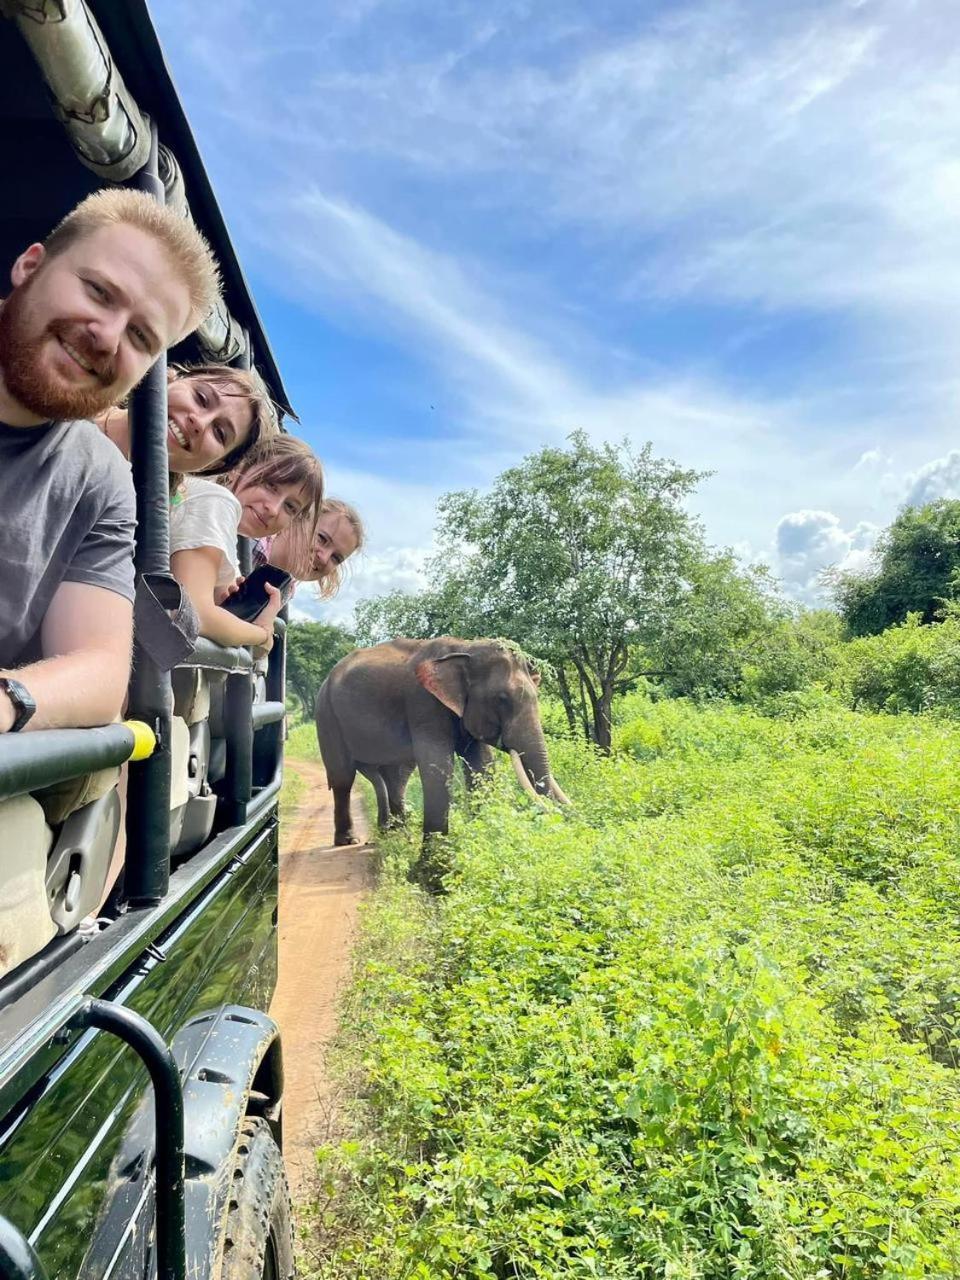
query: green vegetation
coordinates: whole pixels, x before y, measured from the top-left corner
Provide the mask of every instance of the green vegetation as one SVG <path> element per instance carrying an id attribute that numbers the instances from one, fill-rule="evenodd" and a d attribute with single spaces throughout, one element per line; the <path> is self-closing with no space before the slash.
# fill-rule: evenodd
<path id="1" fill-rule="evenodd" d="M 307 720 L 312 719 L 317 693 L 324 679 L 335 664 L 355 647 L 355 636 L 335 625 L 312 622 L 292 622 L 288 627 L 286 643 L 287 651 L 286 673 L 288 690 L 297 700 L 301 714 Z"/>
<path id="2" fill-rule="evenodd" d="M 905 507 L 878 539 L 871 568 L 865 573 L 835 574 L 834 587 L 837 604 L 851 634 L 855 636 L 875 634 L 892 625 L 904 622 L 911 613 L 917 613 L 925 624 L 935 621 L 945 602 L 955 600 L 960 579 L 960 501 L 940 499 L 920 507 Z"/>
<path id="3" fill-rule="evenodd" d="M 368 911 L 339 1051 L 345 1093 L 354 1098 L 345 1140 L 318 1153 L 322 1187 L 314 1220 L 322 1275 L 339 1280 L 525 1280 L 556 1277 L 657 1280 L 946 1280 L 960 1276 L 960 657 L 960 502 L 904 510 L 882 536 L 869 572 L 833 575 L 838 612 L 790 607 L 764 570 L 707 547 L 683 503 L 701 477 L 625 445 L 594 447 L 578 432 L 567 449 L 545 449 L 501 476 L 489 494 L 449 494 L 443 502 L 429 590 L 366 603 L 357 621 L 365 644 L 390 634 L 501 635 L 522 646 L 544 671 L 543 717 L 555 773 L 575 807 L 540 809 L 518 796 L 504 769 L 468 813 L 465 799 L 436 865 L 449 867 L 444 898 L 429 900 L 405 880 L 419 840 L 401 831 L 382 841 L 383 881 Z"/>
<path id="4" fill-rule="evenodd" d="M 385 840 L 383 885 L 369 912 L 348 1007 L 342 1065 L 358 1098 L 349 1141 L 321 1151 L 323 1275 L 365 1278 L 632 1277 L 866 1280 L 960 1275 L 960 935 L 959 790 L 960 729 L 945 719 L 855 713 L 817 691 L 780 695 L 766 710 L 630 697 L 618 703 L 610 757 L 568 737 L 551 743 L 555 772 L 576 805 L 572 812 L 533 809 L 500 777 L 476 814 L 454 822 L 448 897 L 429 902 L 403 879 L 415 846 L 403 833 Z M 560 710 L 545 719 L 565 729 Z"/>
<path id="5" fill-rule="evenodd" d="M 298 721 L 292 721 L 287 735 L 285 746 L 285 757 L 289 759 L 313 761 L 320 761 L 320 757 L 316 731 L 312 719 Z"/>
<path id="6" fill-rule="evenodd" d="M 831 677 L 832 684 L 852 706 L 887 712 L 916 712 L 933 710 L 956 716 L 960 711 L 960 612 L 955 605 L 950 605 L 944 620 L 937 625 L 923 626 L 917 614 L 911 614 L 903 624 L 889 628 L 879 635 L 862 637 L 843 646 L 835 653 L 836 665 Z"/>

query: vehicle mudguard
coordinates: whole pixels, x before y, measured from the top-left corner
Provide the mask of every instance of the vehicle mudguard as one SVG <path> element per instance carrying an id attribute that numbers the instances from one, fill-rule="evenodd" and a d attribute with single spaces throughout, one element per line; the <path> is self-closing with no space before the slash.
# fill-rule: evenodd
<path id="1" fill-rule="evenodd" d="M 185 1152 L 186 1274 L 194 1280 L 205 1280 L 218 1274 L 228 1197 L 242 1121 L 249 1114 L 262 1115 L 270 1125 L 277 1143 L 281 1143 L 282 1060 L 278 1026 L 267 1014 L 240 1006 L 228 1005 L 190 1019 L 175 1036 L 172 1047 L 183 1072 Z"/>
<path id="2" fill-rule="evenodd" d="M 280 1106 L 282 1098 L 282 1060 L 278 1026 L 266 1014 L 243 1006 L 224 1005 L 191 1017 L 175 1035 L 171 1047 L 181 1072 L 184 1105 L 185 1229 L 186 1274 L 192 1280 L 214 1280 L 219 1273 L 229 1193 L 242 1123 L 250 1113 L 264 1117 L 280 1145 Z M 111 1168 L 96 1226 L 77 1280 L 97 1280 L 107 1272 L 127 1277 L 149 1273 L 156 1190 L 149 1175 L 155 1156 L 153 1091 L 147 1088 L 127 1127 Z"/>

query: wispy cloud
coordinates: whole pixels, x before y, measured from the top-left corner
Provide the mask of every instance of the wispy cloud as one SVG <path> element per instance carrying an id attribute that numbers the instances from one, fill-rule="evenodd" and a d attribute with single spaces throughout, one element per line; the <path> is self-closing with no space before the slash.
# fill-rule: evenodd
<path id="1" fill-rule="evenodd" d="M 523 328 L 485 285 L 468 275 L 464 265 L 401 234 L 363 210 L 311 191 L 272 202 L 273 216 L 282 221 L 283 235 L 274 236 L 269 222 L 262 223 L 261 244 L 283 261 L 285 288 L 299 299 L 325 297 L 362 313 L 375 313 L 377 325 L 391 327 L 445 378 L 458 384 L 465 405 L 461 423 L 433 445 L 433 456 L 423 459 L 427 472 L 447 479 L 446 488 L 485 482 L 520 455 L 582 427 L 597 438 L 651 440 L 659 450 L 716 474 L 709 503 L 719 536 L 733 538 L 742 512 L 737 496 L 748 487 L 754 508 L 766 511 L 771 522 L 782 510 L 783 495 L 772 494 L 768 481 L 771 466 L 794 469 L 799 474 L 834 463 L 834 444 L 805 440 L 799 407 L 741 398 L 691 374 L 685 377 L 661 375 L 633 381 L 591 376 L 589 356 L 580 365 L 557 359 L 549 345 Z"/>
<path id="2" fill-rule="evenodd" d="M 461 211 L 495 211 L 518 227 L 597 227 L 599 258 L 620 274 L 622 288 L 752 299 L 772 305 L 861 306 L 940 303 L 956 310 L 958 228 L 953 214 L 960 188 L 955 142 L 960 116 L 960 60 L 951 5 L 902 0 L 850 0 L 836 4 L 708 1 L 625 23 L 623 7 L 609 24 L 573 23 L 562 5 L 532 22 L 512 6 L 492 4 L 475 20 L 461 14 L 455 27 L 408 13 L 402 39 L 381 11 L 347 25 L 306 13 L 297 33 L 307 75 L 286 79 L 283 98 L 270 94 L 270 82 L 290 59 L 289 35 L 275 19 L 259 18 L 241 61 L 223 59 L 221 33 L 191 36 L 223 96 L 217 109 L 227 118 L 266 129 L 281 146 L 308 147 L 348 189 L 362 187 L 380 205 L 393 194 L 409 212 L 436 192 L 473 177 L 481 185 L 457 191 Z M 628 272 L 610 258 L 609 234 L 630 259 Z M 385 166 L 379 184 L 366 161 Z"/>
<path id="3" fill-rule="evenodd" d="M 703 0 L 660 7 L 605 0 L 587 13 L 573 0 L 544 6 L 384 4 L 305 6 L 212 0 L 198 24 L 187 0 L 156 0 L 163 27 L 183 45 L 171 51 L 240 244 L 300 312 L 363 341 L 387 342 L 447 396 L 444 438 L 410 443 L 401 461 L 423 479 L 410 485 L 372 443 L 339 488 L 376 511 L 374 548 L 352 591 L 388 582 L 391 555 L 403 581 L 427 540 L 437 492 L 483 482 L 517 457 L 580 426 L 605 439 L 625 435 L 718 474 L 704 486 L 698 506 L 715 541 L 765 547 L 798 590 L 806 590 L 824 556 L 856 557 L 910 489 L 955 483 L 950 457 L 960 384 L 955 368 L 960 329 L 960 160 L 960 57 L 952 5 L 914 0 Z"/>

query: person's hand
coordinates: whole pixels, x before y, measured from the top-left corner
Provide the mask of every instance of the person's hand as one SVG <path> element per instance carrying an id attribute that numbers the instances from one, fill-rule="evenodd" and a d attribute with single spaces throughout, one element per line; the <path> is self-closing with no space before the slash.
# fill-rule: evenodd
<path id="1" fill-rule="evenodd" d="M 214 590 L 214 601 L 217 606 L 223 605 L 225 601 L 238 592 L 240 587 L 246 579 L 240 575 L 234 582 L 224 587 L 219 587 Z"/>
<path id="2" fill-rule="evenodd" d="M 280 590 L 273 584 L 265 581 L 264 585 L 268 598 L 268 602 L 254 620 L 254 624 L 264 628 L 267 634 L 267 642 L 263 645 L 257 647 L 255 653 L 259 656 L 266 656 L 272 647 L 274 639 L 273 628 L 275 619 L 283 605 L 283 599 Z"/>

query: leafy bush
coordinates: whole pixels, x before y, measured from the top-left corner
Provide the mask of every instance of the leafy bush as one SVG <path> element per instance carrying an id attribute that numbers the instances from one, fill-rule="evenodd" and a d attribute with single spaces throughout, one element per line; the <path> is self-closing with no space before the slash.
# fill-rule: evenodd
<path id="1" fill-rule="evenodd" d="M 354 1133 L 320 1155 L 326 1190 L 323 1275 L 362 1278 L 681 1277 L 687 1280 L 881 1280 L 960 1275 L 960 870 L 958 866 L 960 731 L 947 720 L 857 714 L 831 703 L 770 718 L 748 709 L 633 699 L 617 722 L 618 753 L 607 758 L 575 741 L 552 741 L 553 769 L 575 804 L 573 812 L 535 809 L 500 775 L 473 816 L 454 815 L 447 897 L 430 902 L 404 881 L 416 845 L 401 832 L 384 841 L 384 883 L 369 911 L 344 1024 L 343 1061 L 357 1092 Z"/>
<path id="2" fill-rule="evenodd" d="M 960 711 L 960 618 L 954 610 L 938 625 L 922 625 L 919 614 L 909 615 L 906 621 L 879 634 L 854 640 L 843 647 L 837 682 L 854 707 L 889 712 L 941 710 L 953 713 Z"/>

